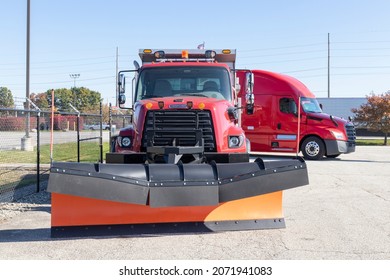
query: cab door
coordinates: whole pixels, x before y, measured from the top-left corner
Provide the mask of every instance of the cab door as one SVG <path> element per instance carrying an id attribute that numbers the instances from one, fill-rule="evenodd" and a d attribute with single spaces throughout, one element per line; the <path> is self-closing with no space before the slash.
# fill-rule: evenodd
<path id="1" fill-rule="evenodd" d="M 274 132 L 270 140 L 271 150 L 276 151 L 295 152 L 297 148 L 298 117 L 297 110 L 297 104 L 292 96 L 284 95 L 286 96 L 276 96 L 274 111 L 275 115 L 273 125 L 273 130 Z"/>
<path id="2" fill-rule="evenodd" d="M 251 143 L 251 151 L 263 151 L 270 152 L 270 138 L 272 137 L 273 131 L 272 124 L 273 120 L 273 116 L 272 112 L 273 108 L 273 99 L 274 99 L 272 95 L 255 95 L 255 102 L 254 111 L 252 115 L 242 114 L 242 123 L 241 125 L 244 130 L 247 137 Z"/>

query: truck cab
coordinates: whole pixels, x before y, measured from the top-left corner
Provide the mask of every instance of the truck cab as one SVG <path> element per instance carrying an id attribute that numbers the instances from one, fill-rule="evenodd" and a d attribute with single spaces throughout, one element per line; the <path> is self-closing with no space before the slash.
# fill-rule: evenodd
<path id="1" fill-rule="evenodd" d="M 117 153 L 132 153 L 145 152 L 149 146 L 165 147 L 170 146 L 190 147 L 203 146 L 206 157 L 218 153 L 234 154 L 241 153 L 247 153 L 249 149 L 244 132 L 238 125 L 238 116 L 236 104 L 235 75 L 233 71 L 236 57 L 235 50 L 193 50 L 189 51 L 173 50 L 160 50 L 142 49 L 139 54 L 142 62 L 142 67 L 137 66 L 135 71 L 123 71 L 119 73 L 120 92 L 119 99 L 121 104 L 133 109 L 133 121 L 132 125 L 120 131 L 119 135 L 116 139 L 113 151 Z M 128 106 L 125 94 L 125 76 L 128 72 L 136 72 Z"/>
<path id="2" fill-rule="evenodd" d="M 350 153 L 355 151 L 355 128 L 351 122 L 334 116 L 329 115 L 323 112 L 313 93 L 302 83 L 293 77 L 262 70 L 243 70 L 236 73 L 242 86 L 246 79 L 245 74 L 251 72 L 255 81 L 253 90 L 254 100 L 253 114 L 243 114 L 241 122 L 242 127 L 250 141 L 252 151 L 265 152 L 280 152 L 295 153 L 301 151 L 305 159 L 310 159 L 314 160 L 323 158 L 324 156 L 332 158 L 336 157 L 343 153 Z M 242 98 L 246 92 L 240 91 L 238 96 Z"/>

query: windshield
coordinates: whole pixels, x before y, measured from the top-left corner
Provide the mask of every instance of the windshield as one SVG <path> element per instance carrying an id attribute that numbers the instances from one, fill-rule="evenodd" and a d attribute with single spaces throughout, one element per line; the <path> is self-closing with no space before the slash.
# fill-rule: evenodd
<path id="1" fill-rule="evenodd" d="M 317 100 L 314 98 L 310 98 L 302 97 L 301 100 L 302 107 L 305 112 L 308 113 L 322 113 L 322 109 L 321 109 L 319 104 Z"/>
<path id="2" fill-rule="evenodd" d="M 136 94 L 136 100 L 158 97 L 179 96 L 198 96 L 221 99 L 231 100 L 231 89 L 229 72 L 224 67 L 210 67 L 188 66 L 181 66 L 179 67 L 165 67 L 147 68 L 143 69 L 139 76 Z"/>

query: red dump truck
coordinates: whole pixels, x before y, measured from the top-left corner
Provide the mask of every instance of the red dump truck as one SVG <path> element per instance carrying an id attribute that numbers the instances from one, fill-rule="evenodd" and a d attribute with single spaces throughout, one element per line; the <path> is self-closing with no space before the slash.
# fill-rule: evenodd
<path id="1" fill-rule="evenodd" d="M 263 152 L 294 152 L 301 151 L 305 159 L 320 159 L 326 157 L 334 158 L 343 153 L 350 153 L 355 151 L 355 143 L 356 135 L 354 126 L 350 121 L 326 114 L 322 110 L 313 93 L 302 83 L 293 77 L 263 70 L 243 70 L 236 73 L 242 88 L 237 95 L 244 100 L 246 95 L 245 88 L 246 75 L 250 72 L 254 80 L 253 94 L 255 99 L 251 114 L 242 113 L 241 125 L 250 141 L 252 151 Z M 299 143 L 296 142 L 299 128 Z"/>
<path id="2" fill-rule="evenodd" d="M 306 165 L 302 157 L 270 156 L 249 158 L 249 143 L 244 131 L 238 124 L 238 100 L 236 84 L 235 50 L 178 50 L 142 49 L 139 53 L 142 65 L 135 63 L 135 69 L 118 72 L 119 104 L 133 110 L 132 125 L 121 131 L 115 141 L 113 152 L 107 153 L 105 164 L 56 162 L 52 163 L 48 189 L 52 194 L 52 237 L 80 235 L 121 234 L 188 231 L 210 231 L 276 228 L 285 227 L 282 208 L 282 190 L 309 184 Z M 251 114 L 257 110 L 253 97 L 253 73 L 246 73 L 242 78 L 245 85 L 245 114 Z M 126 90 L 126 76 L 131 77 L 130 90 Z"/>

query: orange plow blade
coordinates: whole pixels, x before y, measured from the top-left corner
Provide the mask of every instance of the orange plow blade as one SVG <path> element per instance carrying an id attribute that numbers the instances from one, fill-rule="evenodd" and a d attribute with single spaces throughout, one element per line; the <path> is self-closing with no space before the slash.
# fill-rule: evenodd
<path id="1" fill-rule="evenodd" d="M 282 209 L 282 191 L 308 184 L 308 176 L 305 162 L 300 158 L 277 159 L 271 158 L 266 160 L 257 159 L 253 162 L 231 163 L 189 164 L 185 165 L 173 164 L 97 164 L 75 163 L 53 163 L 49 179 L 48 191 L 52 193 L 51 232 L 54 237 L 145 234 L 164 233 L 222 231 L 281 228 L 285 227 Z"/>
<path id="2" fill-rule="evenodd" d="M 223 203 L 216 206 L 190 206 L 155 208 L 143 205 L 130 204 L 57 194 L 52 194 L 52 237 L 95 236 L 165 233 L 196 232 L 205 232 L 235 230 L 270 229 L 285 227 L 282 208 L 282 191 Z"/>

